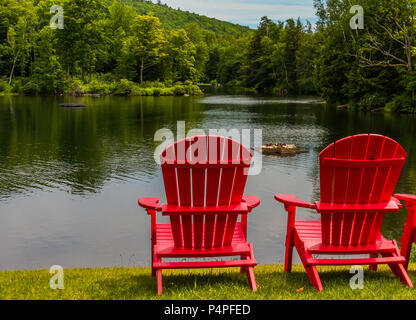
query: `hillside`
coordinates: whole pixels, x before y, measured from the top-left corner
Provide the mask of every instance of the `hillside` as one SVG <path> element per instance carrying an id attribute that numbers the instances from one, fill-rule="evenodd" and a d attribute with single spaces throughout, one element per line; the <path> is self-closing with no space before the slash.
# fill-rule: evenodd
<path id="1" fill-rule="evenodd" d="M 212 31 L 220 35 L 226 34 L 230 35 L 234 35 L 246 33 L 251 30 L 247 27 L 218 20 L 186 11 L 179 10 L 169 7 L 165 4 L 159 5 L 149 1 L 139 0 L 120 0 L 125 3 L 134 6 L 137 10 L 139 14 L 146 14 L 151 12 L 160 19 L 160 20 L 166 28 L 181 28 L 185 26 L 185 24 L 192 22 L 196 22 L 204 29 Z"/>

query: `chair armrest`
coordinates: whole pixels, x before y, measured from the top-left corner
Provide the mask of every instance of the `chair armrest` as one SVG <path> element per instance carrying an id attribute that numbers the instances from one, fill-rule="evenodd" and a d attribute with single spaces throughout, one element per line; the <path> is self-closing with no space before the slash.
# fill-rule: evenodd
<path id="1" fill-rule="evenodd" d="M 394 196 L 395 198 L 406 202 L 406 204 L 416 204 L 416 195 L 400 194 L 395 194 Z"/>
<path id="2" fill-rule="evenodd" d="M 250 211 L 258 206 L 259 206 L 260 202 L 259 198 L 256 196 L 243 196 L 242 201 L 246 203 L 249 210 L 249 212 L 252 212 Z"/>
<path id="3" fill-rule="evenodd" d="M 283 203 L 286 207 L 299 207 L 312 209 L 316 209 L 316 204 L 314 204 L 307 202 L 302 201 L 298 199 L 297 198 L 296 196 L 292 195 L 287 195 L 282 194 L 278 195 L 275 195 L 275 199 L 279 202 Z"/>
<path id="4" fill-rule="evenodd" d="M 160 201 L 156 198 L 139 198 L 138 200 L 138 204 L 142 207 L 148 210 L 161 211 L 162 211 L 162 206 L 158 204 L 159 202 Z"/>
<path id="5" fill-rule="evenodd" d="M 391 197 L 391 202 L 392 200 L 395 204 L 396 203 L 400 210 L 403 206 L 400 201 L 400 200 L 394 197 Z"/>

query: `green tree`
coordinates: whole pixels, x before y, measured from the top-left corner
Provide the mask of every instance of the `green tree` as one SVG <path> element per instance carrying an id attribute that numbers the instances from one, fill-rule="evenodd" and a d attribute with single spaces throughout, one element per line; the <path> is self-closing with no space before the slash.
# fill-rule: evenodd
<path id="1" fill-rule="evenodd" d="M 163 47 L 166 43 L 166 39 L 159 19 L 151 15 L 142 16 L 138 15 L 134 18 L 132 26 L 132 36 L 130 36 L 124 41 L 122 50 L 123 56 L 121 62 L 127 65 L 133 65 L 138 70 L 140 83 L 143 83 L 145 70 L 146 70 L 160 62 L 165 55 L 163 52 Z"/>
<path id="2" fill-rule="evenodd" d="M 58 54 L 62 56 L 68 76 L 76 74 L 81 74 L 84 79 L 85 75 L 94 72 L 99 54 L 105 43 L 100 22 L 103 19 L 109 14 L 103 0 L 66 0 L 63 2 L 64 16 L 64 29 L 57 29 L 56 32 Z"/>
<path id="3" fill-rule="evenodd" d="M 169 78 L 175 81 L 195 80 L 198 74 L 198 71 L 195 66 L 195 57 L 197 53 L 196 47 L 189 37 L 184 29 L 177 30 L 171 30 L 168 35 L 167 39 L 165 61 L 167 59 Z"/>

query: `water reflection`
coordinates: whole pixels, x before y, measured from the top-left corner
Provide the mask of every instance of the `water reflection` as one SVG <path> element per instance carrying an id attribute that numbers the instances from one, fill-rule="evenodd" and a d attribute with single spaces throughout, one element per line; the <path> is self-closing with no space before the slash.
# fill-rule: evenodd
<path id="1" fill-rule="evenodd" d="M 281 206 L 273 200 L 274 193 L 292 193 L 307 201 L 319 200 L 318 154 L 327 145 L 335 140 L 351 134 L 374 132 L 387 135 L 397 140 L 408 152 L 408 159 L 397 188 L 397 192 L 416 193 L 415 117 L 407 115 L 389 115 L 366 113 L 354 113 L 325 106 L 314 97 L 294 98 L 280 98 L 211 95 L 203 98 L 183 97 L 139 97 L 135 98 L 115 97 L 52 98 L 0 97 L 0 267 L 7 269 L 36 268 L 59 264 L 65 267 L 82 266 L 145 265 L 150 263 L 149 242 L 149 218 L 137 207 L 136 200 L 139 196 L 157 196 L 164 201 L 163 183 L 159 168 L 153 160 L 153 153 L 159 142 L 153 142 L 154 132 L 165 127 L 176 133 L 177 121 L 186 121 L 186 130 L 197 128 L 207 131 L 211 129 L 262 129 L 264 142 L 280 141 L 295 144 L 310 151 L 305 154 L 288 158 L 264 157 L 262 174 L 248 178 L 246 193 L 259 196 L 263 204 L 250 216 L 249 237 L 254 244 L 256 257 L 260 263 L 282 263 L 284 256 L 283 250 L 287 215 Z M 382 228 L 387 237 L 400 238 L 406 213 L 387 216 Z M 58 104 L 64 102 L 86 103 L 88 108 L 78 109 L 59 108 Z M 298 219 L 320 219 L 316 214 L 308 210 L 299 210 Z"/>

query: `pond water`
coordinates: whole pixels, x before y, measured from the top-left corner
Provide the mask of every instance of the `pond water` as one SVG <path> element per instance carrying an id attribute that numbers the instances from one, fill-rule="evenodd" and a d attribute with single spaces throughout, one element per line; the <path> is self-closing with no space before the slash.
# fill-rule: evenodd
<path id="1" fill-rule="evenodd" d="M 280 158 L 264 156 L 262 173 L 248 178 L 245 194 L 258 196 L 262 203 L 249 217 L 248 237 L 254 246 L 255 256 L 260 264 L 283 263 L 286 216 L 283 206 L 274 201 L 273 195 L 277 193 L 291 193 L 306 201 L 319 200 L 318 155 L 321 150 L 336 139 L 359 133 L 377 133 L 389 136 L 401 143 L 408 152 L 408 159 L 396 190 L 402 193 L 416 193 L 416 170 L 415 117 L 408 115 L 394 115 L 352 112 L 326 106 L 314 97 L 284 98 L 213 94 L 202 97 L 139 97 L 135 98 L 115 97 L 52 98 L 44 97 L 0 97 L 0 270 L 48 268 L 56 264 L 65 267 L 134 266 L 150 266 L 150 219 L 137 204 L 137 197 L 153 196 L 165 200 L 161 171 L 154 159 L 154 150 L 161 143 L 154 141 L 155 132 L 164 127 L 176 132 L 177 121 L 186 121 L 186 129 L 263 129 L 263 143 L 278 141 L 295 144 L 310 151 L 295 157 Z M 383 232 L 386 237 L 400 239 L 406 215 L 404 210 L 397 214 L 387 215 L 383 225 Z M 298 210 L 298 219 L 316 220 L 320 217 L 309 210 Z M 73 109 L 61 108 L 57 105 L 63 102 L 87 103 L 87 108 Z"/>

